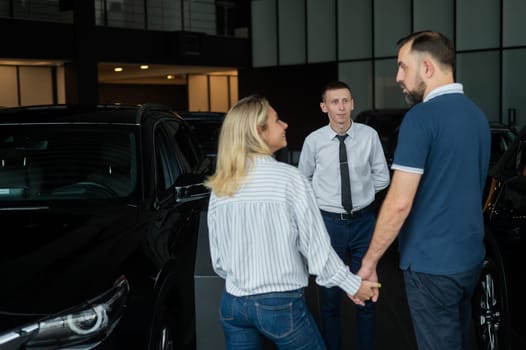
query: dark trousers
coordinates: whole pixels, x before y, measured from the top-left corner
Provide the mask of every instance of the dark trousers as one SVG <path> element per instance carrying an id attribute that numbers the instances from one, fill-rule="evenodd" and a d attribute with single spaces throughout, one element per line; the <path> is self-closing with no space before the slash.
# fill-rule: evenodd
<path id="1" fill-rule="evenodd" d="M 404 280 L 407 297 L 419 350 L 470 350 L 471 328 L 471 299 L 482 269 L 482 265 L 474 269 L 466 272 L 449 275 L 433 275 L 406 270 L 404 272 Z"/>
<path id="2" fill-rule="evenodd" d="M 375 216 L 373 212 L 368 212 L 355 218 L 344 220 L 332 216 L 322 215 L 331 239 L 332 245 L 342 260 L 346 261 L 350 259 L 350 269 L 354 274 L 360 269 L 362 259 L 367 250 L 371 240 L 375 222 Z M 329 350 L 340 350 L 341 344 L 341 331 L 340 314 L 343 292 L 339 287 L 328 288 L 320 287 L 321 306 L 320 306 L 322 335 Z M 366 350 L 375 349 L 375 334 L 376 322 L 375 303 L 367 301 L 365 306 L 356 305 L 356 325 L 354 336 L 357 350 Z"/>

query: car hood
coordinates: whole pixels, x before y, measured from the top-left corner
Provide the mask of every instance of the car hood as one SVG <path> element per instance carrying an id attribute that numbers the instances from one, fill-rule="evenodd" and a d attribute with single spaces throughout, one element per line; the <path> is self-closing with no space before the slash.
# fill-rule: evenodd
<path id="1" fill-rule="evenodd" d="M 0 312 L 43 314 L 66 308 L 85 300 L 111 287 L 117 277 L 117 269 L 129 252 L 139 246 L 143 236 L 135 227 L 137 208 L 124 202 L 106 203 L 64 203 L 48 205 L 16 206 L 18 205 L 0 206 L 0 222 L 2 222 L 2 242 L 0 246 L 0 274 L 2 281 L 0 292 Z"/>

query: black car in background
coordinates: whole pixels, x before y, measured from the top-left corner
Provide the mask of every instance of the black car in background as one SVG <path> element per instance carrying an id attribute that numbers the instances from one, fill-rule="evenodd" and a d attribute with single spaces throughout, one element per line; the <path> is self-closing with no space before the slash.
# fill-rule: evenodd
<path id="1" fill-rule="evenodd" d="M 178 111 L 177 113 L 186 121 L 187 121 L 202 146 L 206 156 L 212 161 L 212 167 L 214 167 L 217 154 L 218 140 L 221 127 L 226 114 L 222 112 L 202 112 Z"/>
<path id="2" fill-rule="evenodd" d="M 354 119 L 354 121 L 360 123 L 368 125 L 377 131 L 389 166 L 392 164 L 396 147 L 400 125 L 408 109 L 379 109 L 377 110 L 366 110 L 359 113 Z"/>
<path id="3" fill-rule="evenodd" d="M 371 126 L 378 132 L 389 167 L 392 163 L 397 143 L 400 125 L 408 109 L 380 109 L 378 110 L 366 110 L 359 113 L 354 119 L 357 122 Z M 492 143 L 490 162 L 490 168 L 496 163 L 512 143 L 516 136 L 516 131 L 513 125 L 507 125 L 500 121 L 491 121 L 490 124 Z"/>
<path id="4" fill-rule="evenodd" d="M 398 139 L 400 125 L 408 109 L 380 109 L 378 110 L 367 110 L 363 111 L 356 116 L 355 121 L 361 123 L 371 126 L 378 132 L 389 168 L 393 161 Z M 491 169 L 510 146 L 517 135 L 514 125 L 506 125 L 501 122 L 492 121 L 489 122 L 491 133 L 491 150 L 489 168 Z M 489 176 L 483 193 L 485 199 L 489 191 L 490 181 Z M 377 195 L 377 202 L 381 201 L 385 196 L 387 188 Z"/>
<path id="5" fill-rule="evenodd" d="M 210 159 L 211 163 L 210 171 L 212 173 L 215 168 L 220 130 L 224 119 L 227 113 L 222 112 L 201 112 L 179 111 L 177 113 L 182 116 L 185 121 L 187 121 L 195 135 L 196 135 L 202 146 L 206 156 Z M 299 152 L 291 152 L 286 146 L 285 148 L 278 150 L 274 155 L 277 160 L 297 166 L 297 163 Z"/>
<path id="6" fill-rule="evenodd" d="M 473 307 L 476 332 L 479 348 L 495 350 L 504 349 L 526 349 L 526 302 L 523 285 L 526 250 L 526 126 L 520 132 L 513 143 L 490 171 L 491 186 L 483 209 L 487 229 L 486 236 L 486 256 L 483 270 L 477 290 L 473 299 Z"/>
<path id="7" fill-rule="evenodd" d="M 2 224 L 0 252 L 0 349 L 193 349 L 195 341 L 193 274 L 200 213 L 207 203 L 209 191 L 201 184 L 210 164 L 187 123 L 167 107 L 157 105 L 84 107 L 57 105 L 0 109 L 0 220 Z"/>

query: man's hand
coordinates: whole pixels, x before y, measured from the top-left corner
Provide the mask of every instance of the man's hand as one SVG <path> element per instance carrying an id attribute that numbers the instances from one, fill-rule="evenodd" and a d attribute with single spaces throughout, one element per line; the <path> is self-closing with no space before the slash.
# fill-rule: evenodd
<path id="1" fill-rule="evenodd" d="M 359 289 L 355 295 L 347 295 L 355 304 L 364 306 L 366 300 L 370 300 L 376 302 L 379 296 L 379 289 L 382 285 L 376 281 L 371 281 L 362 279 L 362 282 Z"/>

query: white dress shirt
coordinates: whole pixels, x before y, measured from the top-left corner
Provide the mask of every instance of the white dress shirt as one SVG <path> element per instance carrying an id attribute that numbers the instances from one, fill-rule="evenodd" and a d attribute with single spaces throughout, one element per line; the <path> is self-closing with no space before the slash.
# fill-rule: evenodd
<path id="1" fill-rule="evenodd" d="M 377 131 L 364 124 L 353 122 L 345 140 L 347 152 L 353 207 L 353 212 L 364 208 L 373 202 L 377 192 L 387 187 L 390 181 L 389 171 L 381 143 Z M 320 209 L 330 212 L 339 213 L 345 212 L 341 203 L 341 187 L 339 157 L 339 141 L 336 137 L 336 132 L 328 125 L 327 125 L 314 131 L 306 137 L 300 156 L 298 168 L 312 183 Z"/>

